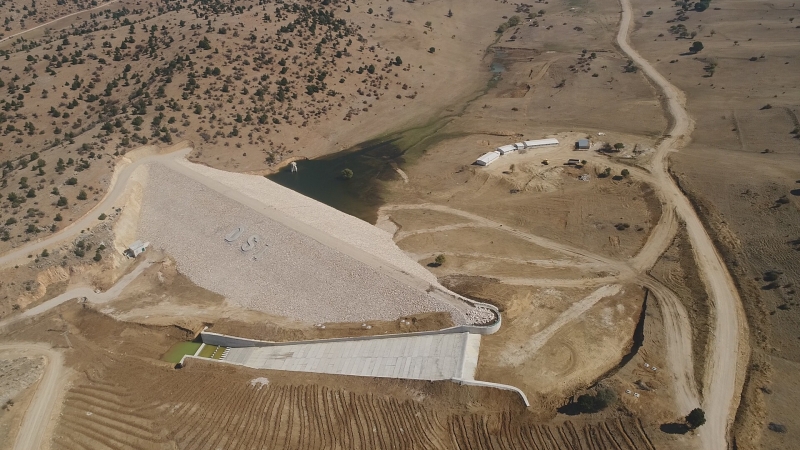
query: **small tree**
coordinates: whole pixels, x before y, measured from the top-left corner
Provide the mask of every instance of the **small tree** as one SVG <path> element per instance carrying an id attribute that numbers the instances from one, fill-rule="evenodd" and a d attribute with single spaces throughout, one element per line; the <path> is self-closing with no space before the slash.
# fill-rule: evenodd
<path id="1" fill-rule="evenodd" d="M 703 410 L 699 408 L 694 408 L 686 417 L 686 421 L 689 426 L 693 429 L 695 429 L 701 426 L 706 423 L 705 414 Z"/>
<path id="2" fill-rule="evenodd" d="M 435 263 L 437 266 L 441 266 L 442 265 L 446 262 L 446 258 L 445 255 L 441 254 L 439 254 L 435 259 Z"/>
<path id="3" fill-rule="evenodd" d="M 352 178 L 353 176 L 354 175 L 352 170 L 348 168 L 346 168 L 341 171 L 341 176 L 343 179 L 348 180 Z"/>
<path id="4" fill-rule="evenodd" d="M 395 65 L 399 66 L 402 65 L 403 62 L 400 56 L 396 56 L 395 61 Z"/>
<path id="5" fill-rule="evenodd" d="M 101 221 L 106 219 L 107 217 L 108 216 L 104 213 L 103 213 L 98 217 L 99 221 L 100 219 Z"/>
<path id="6" fill-rule="evenodd" d="M 695 41 L 692 45 L 689 50 L 692 53 L 698 53 L 703 50 L 704 46 L 701 41 Z"/>
<path id="7" fill-rule="evenodd" d="M 598 387 L 596 395 L 584 394 L 578 397 L 577 402 L 579 408 L 582 413 L 595 413 L 604 409 L 614 402 L 616 401 L 616 395 L 613 390 L 605 387 Z"/>
<path id="8" fill-rule="evenodd" d="M 615 143 L 613 147 L 617 150 L 620 150 L 624 148 L 626 146 L 622 143 Z"/>
<path id="9" fill-rule="evenodd" d="M 624 169 L 621 171 L 621 175 L 624 177 L 628 177 L 630 173 L 628 169 Z"/>
<path id="10" fill-rule="evenodd" d="M 453 17 L 453 15 L 452 10 L 448 10 L 447 17 L 449 18 Z"/>
<path id="11" fill-rule="evenodd" d="M 430 47 L 428 51 L 430 52 L 428 53 L 434 53 L 435 51 L 435 47 Z"/>
<path id="12" fill-rule="evenodd" d="M 81 190 L 78 195 L 77 198 L 79 200 L 85 200 L 88 198 L 87 193 L 83 190 Z"/>

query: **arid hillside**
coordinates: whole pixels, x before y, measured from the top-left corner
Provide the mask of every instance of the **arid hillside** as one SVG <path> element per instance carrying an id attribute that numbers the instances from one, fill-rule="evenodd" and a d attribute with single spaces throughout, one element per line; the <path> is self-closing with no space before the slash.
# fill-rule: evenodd
<path id="1" fill-rule="evenodd" d="M 282 2 L 146 2 L 124 0 L 77 14 L 0 43 L 5 60 L 0 68 L 0 157 L 3 172 L 0 181 L 0 251 L 52 233 L 86 213 L 103 195 L 111 180 L 111 169 L 128 150 L 147 144 L 166 146 L 187 139 L 195 146 L 194 161 L 229 170 L 268 172 L 293 159 L 317 156 L 346 148 L 388 132 L 424 122 L 483 87 L 489 75 L 483 59 L 503 10 L 512 7 L 481 0 L 466 8 L 394 2 L 378 5 L 338 1 L 286 3 Z M 44 9 L 69 14 L 75 6 L 38 4 L 37 22 Z M 483 20 L 488 12 L 499 15 L 491 21 Z"/>

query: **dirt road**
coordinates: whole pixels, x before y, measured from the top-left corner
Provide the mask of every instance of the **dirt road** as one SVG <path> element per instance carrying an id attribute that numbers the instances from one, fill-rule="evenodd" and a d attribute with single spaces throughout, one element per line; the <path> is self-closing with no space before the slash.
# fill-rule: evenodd
<path id="1" fill-rule="evenodd" d="M 693 122 L 684 107 L 685 95 L 669 82 L 629 45 L 628 36 L 633 26 L 631 0 L 620 0 L 622 15 L 617 41 L 622 51 L 642 69 L 646 75 L 664 94 L 673 123 L 669 137 L 660 143 L 653 161 L 652 172 L 665 199 L 685 223 L 698 265 L 714 307 L 714 327 L 703 387 L 704 397 L 702 405 L 706 413 L 707 423 L 699 431 L 703 449 L 716 449 L 727 448 L 730 427 L 738 405 L 748 352 L 746 323 L 737 289 L 712 241 L 690 203 L 670 177 L 668 170 L 668 154 L 688 140 L 693 128 Z"/>
<path id="2" fill-rule="evenodd" d="M 551 337 L 568 323 L 575 320 L 584 314 L 602 299 L 616 295 L 621 289 L 621 285 L 605 285 L 594 291 L 581 300 L 574 303 L 545 328 L 535 335 L 531 336 L 530 340 L 517 347 L 508 348 L 503 356 L 505 360 L 516 361 L 524 361 L 528 356 L 536 353 L 549 341 Z"/>
<path id="3" fill-rule="evenodd" d="M 86 286 L 77 287 L 40 304 L 4 321 L 0 322 L 0 330 L 16 322 L 37 316 L 61 304 L 73 299 L 80 298 L 86 298 L 88 302 L 95 304 L 100 304 L 105 303 L 114 299 L 121 293 L 123 289 L 135 279 L 147 268 L 153 263 L 150 261 L 145 261 L 140 264 L 132 271 L 121 278 L 108 290 L 104 292 L 98 292 L 91 288 Z"/>
<path id="4" fill-rule="evenodd" d="M 39 253 L 44 248 L 52 248 L 61 242 L 72 238 L 80 234 L 82 230 L 90 228 L 99 223 L 98 217 L 99 213 L 111 209 L 125 190 L 129 179 L 134 170 L 143 164 L 161 160 L 165 160 L 175 157 L 172 152 L 167 154 L 153 155 L 140 158 L 133 161 L 125 160 L 115 168 L 115 173 L 108 191 L 102 200 L 82 217 L 60 231 L 44 239 L 26 245 L 0 256 L 0 268 L 12 265 L 18 261 L 27 260 L 28 255 Z M 181 157 L 190 151 L 190 146 L 177 151 Z"/>
<path id="5" fill-rule="evenodd" d="M 63 364 L 63 355 L 45 344 L 37 343 L 15 343 L 13 344 L 0 344 L 0 350 L 8 350 L 28 356 L 44 356 L 47 362 L 44 374 L 38 385 L 34 398 L 25 414 L 13 450 L 25 450 L 46 448 L 51 432 L 51 420 L 55 414 L 67 379 Z"/>
<path id="6" fill-rule="evenodd" d="M 0 43 L 4 42 L 13 38 L 37 29 L 48 26 L 63 19 L 83 13 L 88 12 L 99 9 L 104 8 L 114 3 L 120 2 L 117 0 L 112 0 L 110 1 L 89 9 L 86 9 L 62 16 L 45 23 L 18 32 L 8 36 L 0 39 Z"/>

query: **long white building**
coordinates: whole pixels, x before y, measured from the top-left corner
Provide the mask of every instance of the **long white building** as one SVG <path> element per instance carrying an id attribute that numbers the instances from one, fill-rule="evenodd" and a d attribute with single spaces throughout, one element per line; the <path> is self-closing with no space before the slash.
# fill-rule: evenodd
<path id="1" fill-rule="evenodd" d="M 487 166 L 496 160 L 500 157 L 500 153 L 496 151 L 486 153 L 477 159 L 475 162 L 478 165 Z"/>
<path id="2" fill-rule="evenodd" d="M 552 138 L 548 138 L 546 139 L 524 141 L 523 143 L 526 149 L 542 147 L 546 146 L 559 145 L 559 140 Z"/>

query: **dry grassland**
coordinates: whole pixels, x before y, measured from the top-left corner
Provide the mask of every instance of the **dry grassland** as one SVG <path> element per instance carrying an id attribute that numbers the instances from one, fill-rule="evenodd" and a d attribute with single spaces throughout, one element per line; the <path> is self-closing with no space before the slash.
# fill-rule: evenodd
<path id="1" fill-rule="evenodd" d="M 672 158 L 673 171 L 706 222 L 742 292 L 752 336 L 753 353 L 749 380 L 734 430 L 738 448 L 791 448 L 798 439 L 795 406 L 800 399 L 800 392 L 793 382 L 800 346 L 797 331 L 800 320 L 795 286 L 800 280 L 800 256 L 794 243 L 800 236 L 800 190 L 800 141 L 797 137 L 800 96 L 797 73 L 800 51 L 797 41 L 800 12 L 792 2 L 764 3 L 744 1 L 713 3 L 704 12 L 689 11 L 677 15 L 679 8 L 646 0 L 638 3 L 637 31 L 633 35 L 633 46 L 688 96 L 687 109 L 696 122 L 691 144 Z M 693 41 L 701 41 L 705 47 L 698 54 L 686 54 Z M 787 433 L 769 431 L 769 422 L 787 426 Z M 646 11 L 653 11 L 652 17 L 645 17 Z"/>

